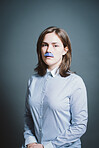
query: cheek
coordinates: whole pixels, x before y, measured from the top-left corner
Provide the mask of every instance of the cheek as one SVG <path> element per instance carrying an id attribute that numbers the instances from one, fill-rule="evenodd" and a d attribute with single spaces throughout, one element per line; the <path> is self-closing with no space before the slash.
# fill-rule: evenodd
<path id="1" fill-rule="evenodd" d="M 46 48 L 42 48 L 41 51 L 42 54 L 46 53 Z"/>
<path id="2" fill-rule="evenodd" d="M 60 49 L 59 52 L 58 50 L 55 54 L 57 58 L 58 58 L 62 57 L 63 53 Z"/>
<path id="3" fill-rule="evenodd" d="M 42 48 L 41 51 L 41 55 L 44 56 L 45 52 Z"/>
<path id="4" fill-rule="evenodd" d="M 41 49 L 41 56 L 43 61 L 45 61 L 45 57 L 44 54 L 45 56 L 45 51 Z"/>

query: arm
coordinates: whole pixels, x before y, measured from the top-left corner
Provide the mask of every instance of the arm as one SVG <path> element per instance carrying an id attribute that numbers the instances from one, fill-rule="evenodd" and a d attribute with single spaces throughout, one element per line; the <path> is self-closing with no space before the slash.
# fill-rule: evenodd
<path id="1" fill-rule="evenodd" d="M 87 125 L 87 120 L 88 116 L 87 111 L 87 98 L 86 89 L 84 84 L 82 80 L 80 78 L 80 82 L 79 80 L 75 85 L 77 85 L 76 89 L 73 92 L 70 98 L 71 114 L 72 118 L 71 119 L 71 123 L 69 129 L 65 130 L 64 131 L 62 134 L 57 137 L 56 138 L 52 143 L 53 144 L 57 147 L 59 147 L 63 145 L 66 146 L 70 145 L 74 142 L 76 141 L 85 133 Z"/>
<path id="2" fill-rule="evenodd" d="M 31 143 L 37 143 L 36 136 L 35 138 L 34 125 L 33 120 L 31 115 L 28 102 L 28 99 L 30 96 L 29 88 L 30 82 L 29 80 L 28 86 L 26 99 L 25 106 L 25 111 L 24 120 L 25 118 L 24 125 L 24 134 L 25 142 L 25 146 Z"/>

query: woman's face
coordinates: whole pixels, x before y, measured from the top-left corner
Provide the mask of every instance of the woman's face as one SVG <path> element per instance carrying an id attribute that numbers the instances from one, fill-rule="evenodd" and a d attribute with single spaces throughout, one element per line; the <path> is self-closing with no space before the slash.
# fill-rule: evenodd
<path id="1" fill-rule="evenodd" d="M 59 66 L 61 64 L 62 60 L 62 56 L 65 55 L 68 50 L 67 46 L 65 49 L 62 42 L 58 36 L 53 32 L 54 33 L 50 33 L 46 34 L 42 43 L 41 52 L 42 58 L 45 64 L 48 65 L 48 69 L 50 70 L 54 69 L 54 68 Z M 47 56 L 45 56 L 45 53 L 52 53 L 53 55 L 54 56 L 50 56 L 50 54 Z"/>

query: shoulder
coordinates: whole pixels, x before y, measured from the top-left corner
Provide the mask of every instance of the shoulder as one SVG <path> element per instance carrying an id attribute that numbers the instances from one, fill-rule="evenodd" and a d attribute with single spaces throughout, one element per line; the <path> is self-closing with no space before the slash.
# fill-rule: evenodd
<path id="1" fill-rule="evenodd" d="M 73 86 L 81 88 L 86 86 L 85 85 L 83 78 L 79 75 L 74 73 L 70 73 L 69 78 L 71 82 L 73 85 Z"/>
<path id="2" fill-rule="evenodd" d="M 41 76 L 37 74 L 33 74 L 33 76 L 32 74 L 28 81 L 28 86 L 29 86 L 34 82 L 41 78 Z"/>

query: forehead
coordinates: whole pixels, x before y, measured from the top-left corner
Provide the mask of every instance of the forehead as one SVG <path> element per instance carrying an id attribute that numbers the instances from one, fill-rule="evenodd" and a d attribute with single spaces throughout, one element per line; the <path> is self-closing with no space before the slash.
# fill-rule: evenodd
<path id="1" fill-rule="evenodd" d="M 54 33 L 49 33 L 45 35 L 43 42 L 49 43 L 56 42 L 62 44 L 63 44 L 59 37 L 53 32 Z"/>

